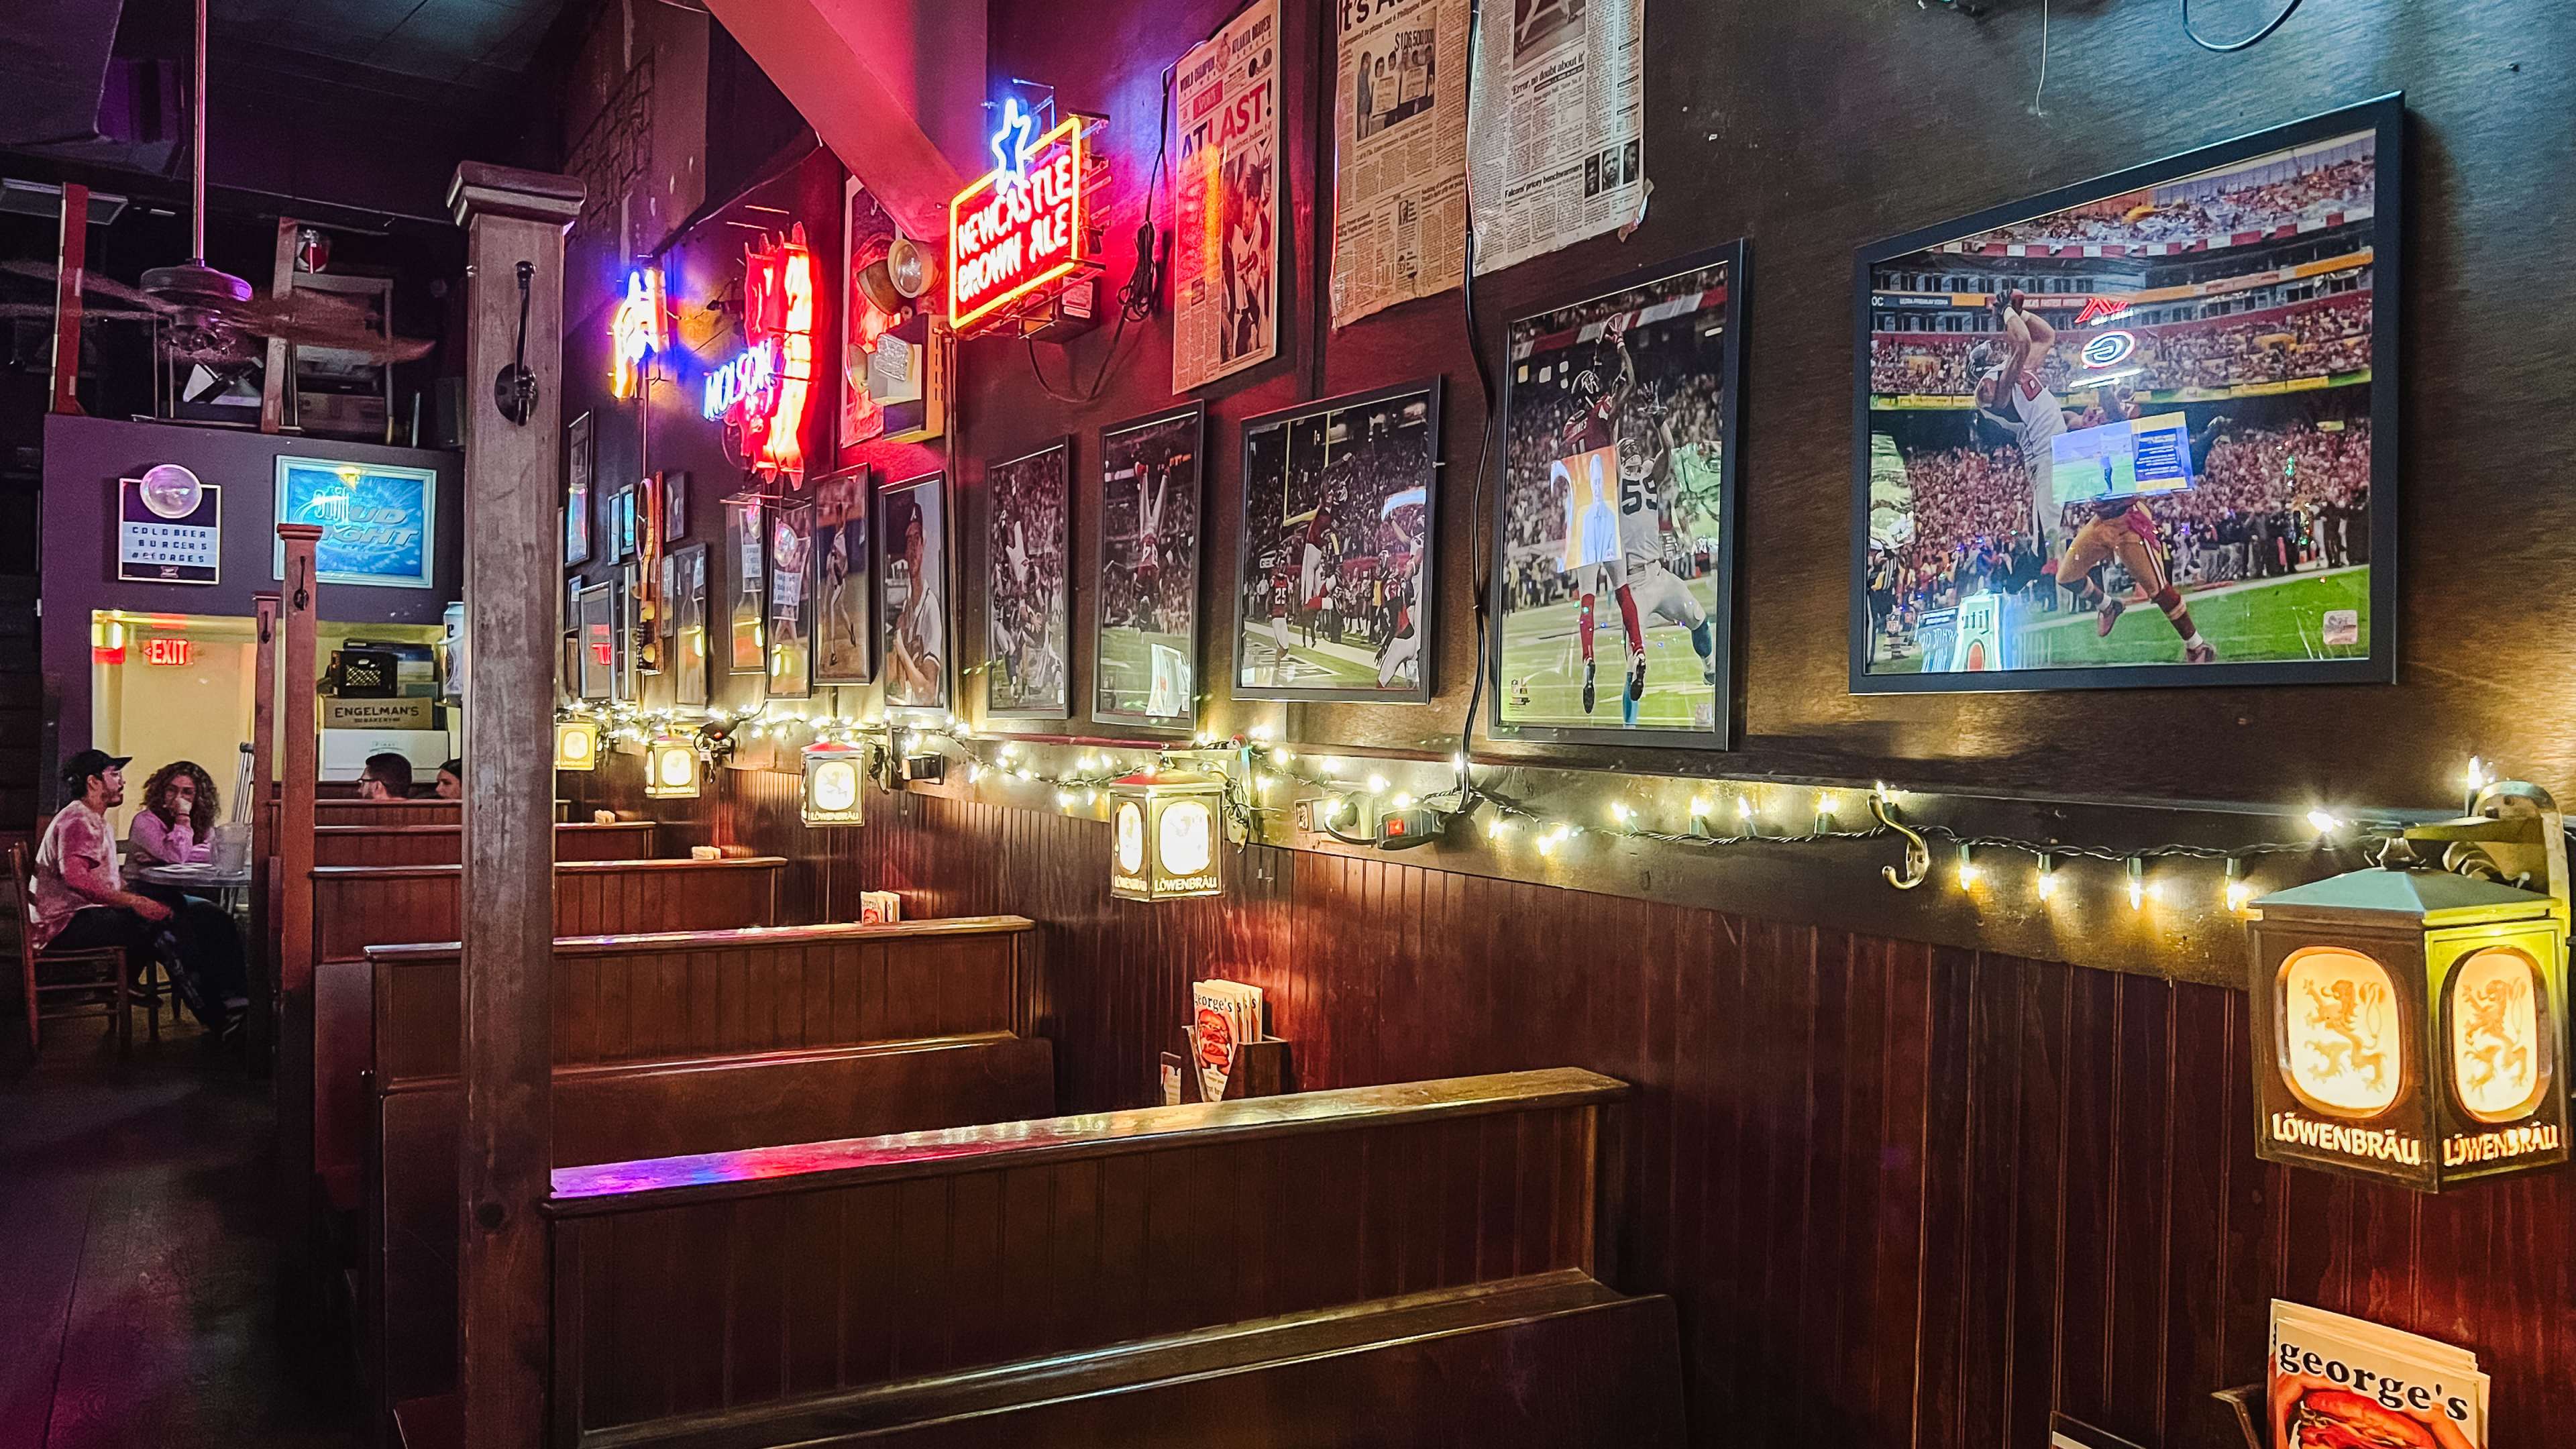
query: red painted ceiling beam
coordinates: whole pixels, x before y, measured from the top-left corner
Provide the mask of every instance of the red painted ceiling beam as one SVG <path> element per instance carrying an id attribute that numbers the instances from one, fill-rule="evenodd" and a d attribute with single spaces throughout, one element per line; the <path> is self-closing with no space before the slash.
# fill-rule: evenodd
<path id="1" fill-rule="evenodd" d="M 956 7 L 870 0 L 708 0 L 708 9 L 907 234 L 920 239 L 944 238 L 949 200 L 963 187 L 957 140 L 979 130 L 983 74 L 982 6 L 970 0 Z M 966 11 L 972 41 L 958 33 L 959 10 Z M 945 155 L 933 135 L 949 139 Z"/>

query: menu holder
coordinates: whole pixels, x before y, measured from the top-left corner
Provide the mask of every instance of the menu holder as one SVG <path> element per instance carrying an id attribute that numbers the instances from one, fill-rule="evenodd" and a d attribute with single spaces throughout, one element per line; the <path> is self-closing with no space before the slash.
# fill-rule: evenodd
<path id="1" fill-rule="evenodd" d="M 1289 1040 L 1267 1037 L 1260 1041 L 1237 1044 L 1222 1100 L 1236 1100 L 1282 1095 L 1294 1091 Z M 1205 1101 L 1199 1073 L 1193 1068 L 1197 1060 L 1197 1036 L 1193 1027 L 1180 1027 L 1182 1049 L 1178 1060 L 1186 1067 L 1181 1073 L 1181 1100 L 1185 1103 Z"/>
<path id="2" fill-rule="evenodd" d="M 2248 1449 L 2268 1449 L 2264 1407 L 2265 1385 L 2258 1383 L 2215 1391 L 2211 1396 L 2229 1406 Z"/>

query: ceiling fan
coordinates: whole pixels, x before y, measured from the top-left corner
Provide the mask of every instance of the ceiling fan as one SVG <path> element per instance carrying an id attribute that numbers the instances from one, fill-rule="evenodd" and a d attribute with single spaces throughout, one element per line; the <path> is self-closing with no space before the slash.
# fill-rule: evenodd
<path id="1" fill-rule="evenodd" d="M 146 270 L 139 289 L 83 271 L 82 289 L 119 306 L 83 306 L 83 319 L 153 323 L 163 352 L 170 359 L 221 369 L 254 361 L 265 349 L 257 339 L 277 338 L 299 347 L 342 350 L 381 363 L 410 361 L 426 354 L 435 345 L 431 341 L 390 336 L 370 324 L 363 302 L 320 292 L 292 288 L 283 299 L 257 296 L 250 283 L 205 262 L 205 193 L 207 0 L 196 0 L 192 98 L 192 254 L 188 262 Z M 0 261 L 1 270 L 56 285 L 57 269 L 41 263 Z M 0 302 L 0 317 L 53 317 L 52 304 Z"/>

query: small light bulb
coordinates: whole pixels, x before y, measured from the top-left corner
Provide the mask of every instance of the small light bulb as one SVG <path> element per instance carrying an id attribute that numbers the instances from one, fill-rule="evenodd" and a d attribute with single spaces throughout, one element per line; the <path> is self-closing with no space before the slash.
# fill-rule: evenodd
<path id="1" fill-rule="evenodd" d="M 1499 840 L 1509 828 L 1509 823 L 1502 815 L 1497 814 L 1490 817 L 1485 824 L 1485 834 L 1489 840 Z"/>
<path id="2" fill-rule="evenodd" d="M 1973 862 L 1970 845 L 1963 843 L 1958 847 L 1958 859 L 1956 875 L 1957 887 L 1963 891 L 1971 889 L 1981 877 L 1981 869 Z"/>
<path id="3" fill-rule="evenodd" d="M 1389 783 L 1383 775 L 1373 773 L 1366 782 L 1371 793 L 1384 793 L 1389 787 Z"/>
<path id="4" fill-rule="evenodd" d="M 1634 813 L 1625 803 L 1614 803 L 1611 810 L 1615 823 L 1623 827 L 1629 823 Z"/>
<path id="5" fill-rule="evenodd" d="M 2144 873 L 2143 860 L 2132 856 L 2127 863 L 2128 878 L 2126 884 L 2126 891 L 2129 903 L 2133 911 L 2142 909 L 2148 894 Z"/>
<path id="6" fill-rule="evenodd" d="M 1697 797 L 1692 800 L 1688 811 L 1695 822 L 1709 815 L 1714 808 L 1712 802 L 1705 797 Z"/>
<path id="7" fill-rule="evenodd" d="M 1329 777 L 1337 777 L 1343 772 L 1344 763 L 1339 757 L 1327 757 L 1323 762 L 1322 767 L 1325 774 Z"/>
<path id="8" fill-rule="evenodd" d="M 1451 762 L 1455 771 L 1465 772 L 1469 767 L 1470 762 L 1467 754 L 1463 752 L 1453 754 Z"/>
<path id="9" fill-rule="evenodd" d="M 1273 735 L 1272 727 L 1266 724 L 1254 726 L 1249 733 L 1251 739 L 1259 741 L 1268 741 Z"/>
<path id="10" fill-rule="evenodd" d="M 1274 758 L 1281 764 L 1293 763 L 1296 757 L 1291 751 L 1283 747 L 1273 751 Z"/>
<path id="11" fill-rule="evenodd" d="M 1095 803 L 1097 796 L 1097 789 L 1087 788 L 1083 791 L 1082 800 L 1087 805 Z"/>
<path id="12" fill-rule="evenodd" d="M 2322 809 L 2311 809 L 2306 816 L 2307 823 L 2321 836 L 2329 836 L 2343 829 L 2346 823 L 2341 817 Z"/>
<path id="13" fill-rule="evenodd" d="M 2039 859 L 2035 884 L 2037 897 L 2044 902 L 2051 899 L 2056 891 L 2057 877 L 2051 858 L 2043 853 Z"/>
<path id="14" fill-rule="evenodd" d="M 2243 878 L 2243 861 L 2231 856 L 2225 863 L 2223 898 L 2227 910 L 2233 913 L 2242 913 L 2252 898 L 2252 885 Z"/>
<path id="15" fill-rule="evenodd" d="M 1059 790 L 1056 796 L 1056 803 L 1060 809 L 1071 808 L 1074 798 L 1069 791 Z"/>
<path id="16" fill-rule="evenodd" d="M 1739 817 L 1749 821 L 1754 817 L 1754 808 L 1751 800 L 1749 796 L 1737 798 L 1737 810 Z"/>
<path id="17" fill-rule="evenodd" d="M 1818 810 L 1821 816 L 1829 816 L 1835 813 L 1838 803 L 1838 796 L 1833 792 L 1828 791 L 1821 795 L 1818 802 Z"/>
<path id="18" fill-rule="evenodd" d="M 1409 793 L 1399 792 L 1392 799 L 1392 805 L 1393 809 L 1400 812 L 1408 809 L 1413 805 L 1413 798 Z"/>

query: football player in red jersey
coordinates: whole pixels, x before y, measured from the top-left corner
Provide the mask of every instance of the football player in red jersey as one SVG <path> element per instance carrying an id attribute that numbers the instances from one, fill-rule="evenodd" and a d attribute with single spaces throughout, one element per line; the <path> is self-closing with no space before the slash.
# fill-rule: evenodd
<path id="1" fill-rule="evenodd" d="M 1611 447 L 1617 439 L 1617 420 L 1635 386 L 1634 361 L 1624 342 L 1628 316 L 1623 313 L 1604 322 L 1603 341 L 1617 354 L 1617 379 L 1606 387 L 1597 368 L 1587 368 L 1578 375 L 1575 385 L 1584 401 L 1560 433 L 1559 458 L 1569 458 Z M 1645 667 L 1644 641 L 1638 609 L 1621 568 L 1590 570 L 1581 583 L 1578 632 L 1584 668 L 1581 698 L 1585 713 L 1591 713 L 1596 699 L 1595 618 L 1601 573 L 1610 573 L 1609 584 L 1620 607 L 1630 662 L 1625 696 L 1631 705 L 1642 695 Z"/>

